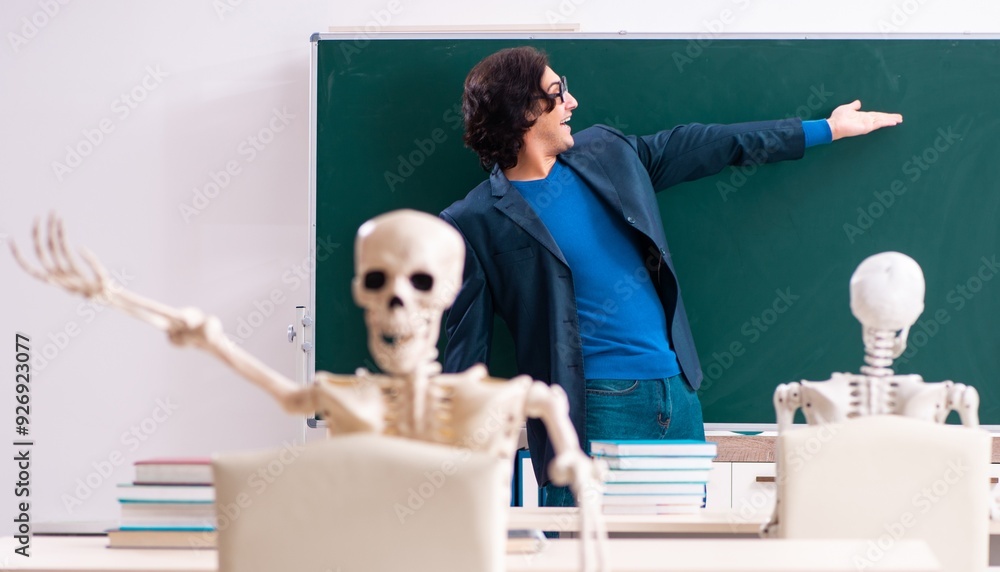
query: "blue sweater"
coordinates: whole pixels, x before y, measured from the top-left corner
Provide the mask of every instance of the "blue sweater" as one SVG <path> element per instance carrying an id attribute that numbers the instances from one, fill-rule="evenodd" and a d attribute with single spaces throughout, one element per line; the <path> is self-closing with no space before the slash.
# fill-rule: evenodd
<path id="1" fill-rule="evenodd" d="M 547 178 L 530 181 L 511 181 L 540 217 L 562 252 L 572 272 L 584 361 L 585 379 L 648 379 L 670 377 L 680 373 L 680 367 L 667 337 L 666 315 L 643 261 L 643 246 L 640 233 L 627 225 L 573 171 L 557 160 Z M 831 141 L 831 132 L 826 120 L 802 122 L 806 147 Z"/>
<path id="2" fill-rule="evenodd" d="M 680 367 L 667 339 L 667 326 L 665 312 L 643 263 L 640 234 L 625 224 L 575 173 L 557 160 L 546 179 L 530 181 L 511 181 L 538 214 L 560 248 L 571 270 L 576 299 L 586 379 L 647 379 L 673 376 L 680 372 Z"/>

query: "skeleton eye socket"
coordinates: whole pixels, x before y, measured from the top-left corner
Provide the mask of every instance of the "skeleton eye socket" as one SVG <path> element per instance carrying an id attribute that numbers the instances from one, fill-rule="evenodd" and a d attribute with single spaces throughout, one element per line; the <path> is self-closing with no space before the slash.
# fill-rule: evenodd
<path id="1" fill-rule="evenodd" d="M 416 290 L 425 291 L 429 291 L 433 286 L 434 278 L 428 274 L 424 273 L 415 273 L 410 278 L 411 283 Z"/>
<path id="2" fill-rule="evenodd" d="M 384 272 L 380 271 L 370 271 L 364 275 L 364 288 L 368 290 L 377 290 L 382 288 L 386 282 L 386 276 Z"/>

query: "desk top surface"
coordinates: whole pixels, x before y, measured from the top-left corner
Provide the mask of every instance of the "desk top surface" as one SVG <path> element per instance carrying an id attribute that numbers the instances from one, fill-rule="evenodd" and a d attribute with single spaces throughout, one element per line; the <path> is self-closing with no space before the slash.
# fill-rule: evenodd
<path id="1" fill-rule="evenodd" d="M 691 514 L 663 515 L 603 515 L 607 531 L 615 533 L 637 533 L 751 535 L 758 533 L 765 521 L 762 517 L 747 518 L 741 517 L 736 511 L 715 511 L 706 510 Z M 577 508 L 537 507 L 512 507 L 508 514 L 508 529 L 538 529 L 557 532 L 579 532 L 579 512 Z"/>
<path id="2" fill-rule="evenodd" d="M 603 515 L 607 531 L 614 533 L 708 534 L 719 535 L 756 535 L 766 521 L 766 517 L 755 516 L 748 519 L 735 511 L 720 511 L 705 510 L 692 514 L 664 515 Z M 578 508 L 537 507 L 512 507 L 508 514 L 508 529 L 537 529 L 559 532 L 579 532 Z M 1000 535 L 1000 521 L 990 521 L 990 535 Z"/>
<path id="3" fill-rule="evenodd" d="M 691 539 L 677 540 L 651 539 L 616 539 L 609 542 L 609 563 L 615 572 L 650 572 L 668 569 L 672 572 L 730 571 L 735 572 L 857 572 L 856 557 L 864 558 L 869 547 L 865 540 L 811 540 Z M 105 536 L 83 537 L 35 537 L 32 541 L 30 559 L 14 554 L 15 540 L 10 537 L 0 538 L 0 561 L 8 571 L 88 572 L 211 572 L 217 569 L 217 553 L 213 550 L 108 549 Z M 539 554 L 512 554 L 507 557 L 507 572 L 569 572 L 579 569 L 579 541 L 561 539 L 548 542 Z M 871 570 L 899 572 L 927 572 L 940 569 L 925 542 L 913 540 L 901 540 L 872 565 Z"/>

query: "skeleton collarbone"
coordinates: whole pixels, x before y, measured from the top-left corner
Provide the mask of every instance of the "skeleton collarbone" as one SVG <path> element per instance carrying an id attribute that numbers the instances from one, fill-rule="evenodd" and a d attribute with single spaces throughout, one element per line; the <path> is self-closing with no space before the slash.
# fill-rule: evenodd
<path id="1" fill-rule="evenodd" d="M 321 372 L 317 373 L 317 406 L 326 418 L 330 434 L 375 432 L 498 454 L 503 457 L 512 457 L 525 415 L 525 403 L 531 380 L 503 380 L 486 377 L 485 368 L 477 366 L 460 373 L 432 375 L 423 379 L 417 379 L 364 372 L 357 376 L 342 376 Z"/>
<path id="2" fill-rule="evenodd" d="M 878 377 L 849 373 L 834 373 L 830 380 L 817 382 L 803 381 L 801 402 L 805 416 L 810 424 L 841 421 L 845 418 L 876 414 L 898 414 L 941 422 L 940 416 L 947 413 L 948 392 L 953 384 L 949 382 L 935 383 L 925 383 L 921 376 L 913 374 Z"/>

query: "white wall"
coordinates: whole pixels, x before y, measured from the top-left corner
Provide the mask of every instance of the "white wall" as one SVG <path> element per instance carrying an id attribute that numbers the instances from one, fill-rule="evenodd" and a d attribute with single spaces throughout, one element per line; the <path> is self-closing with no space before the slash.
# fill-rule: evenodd
<path id="1" fill-rule="evenodd" d="M 6 0 L 0 6 L 0 82 L 0 170 L 0 241 L 27 246 L 32 219 L 54 209 L 64 217 L 73 243 L 89 247 L 136 292 L 169 304 L 198 306 L 218 315 L 231 335 L 276 291 L 282 302 L 257 327 L 244 329 L 244 348 L 291 376 L 293 352 L 283 338 L 295 305 L 308 301 L 308 287 L 290 278 L 306 257 L 307 225 L 309 34 L 333 26 L 365 26 L 388 14 L 389 1 L 322 2 L 313 0 L 176 0 L 169 2 Z M 30 335 L 35 359 L 31 383 L 31 509 L 33 521 L 115 520 L 114 484 L 131 480 L 133 460 L 164 455 L 206 455 L 212 452 L 267 447 L 303 437 L 302 421 L 286 416 L 262 393 L 204 354 L 169 347 L 162 334 L 133 319 L 37 283 L 18 270 L 5 249 L 0 253 L 1 335 L 9 338 L 1 346 L 0 434 L 14 438 L 14 333 Z M 992 2 L 925 0 L 823 2 L 739 0 L 692 2 L 565 0 L 492 2 L 397 0 L 399 8 L 388 23 L 394 26 L 580 23 L 584 32 L 769 33 L 882 33 L 893 27 L 897 33 L 996 33 L 1000 6 Z M 13 446 L 2 445 L 0 514 L 15 514 Z M 239 174 L 216 178 L 225 186 L 197 215 L 181 213 L 181 205 L 192 205 L 195 189 L 204 189 L 229 165 Z M 68 145 L 87 154 L 77 162 L 68 156 Z M 250 154 L 253 135 L 267 141 Z M 0 533 L 11 534 L 11 517 L 6 517 Z M 126 436 L 134 426 L 143 440 Z"/>

